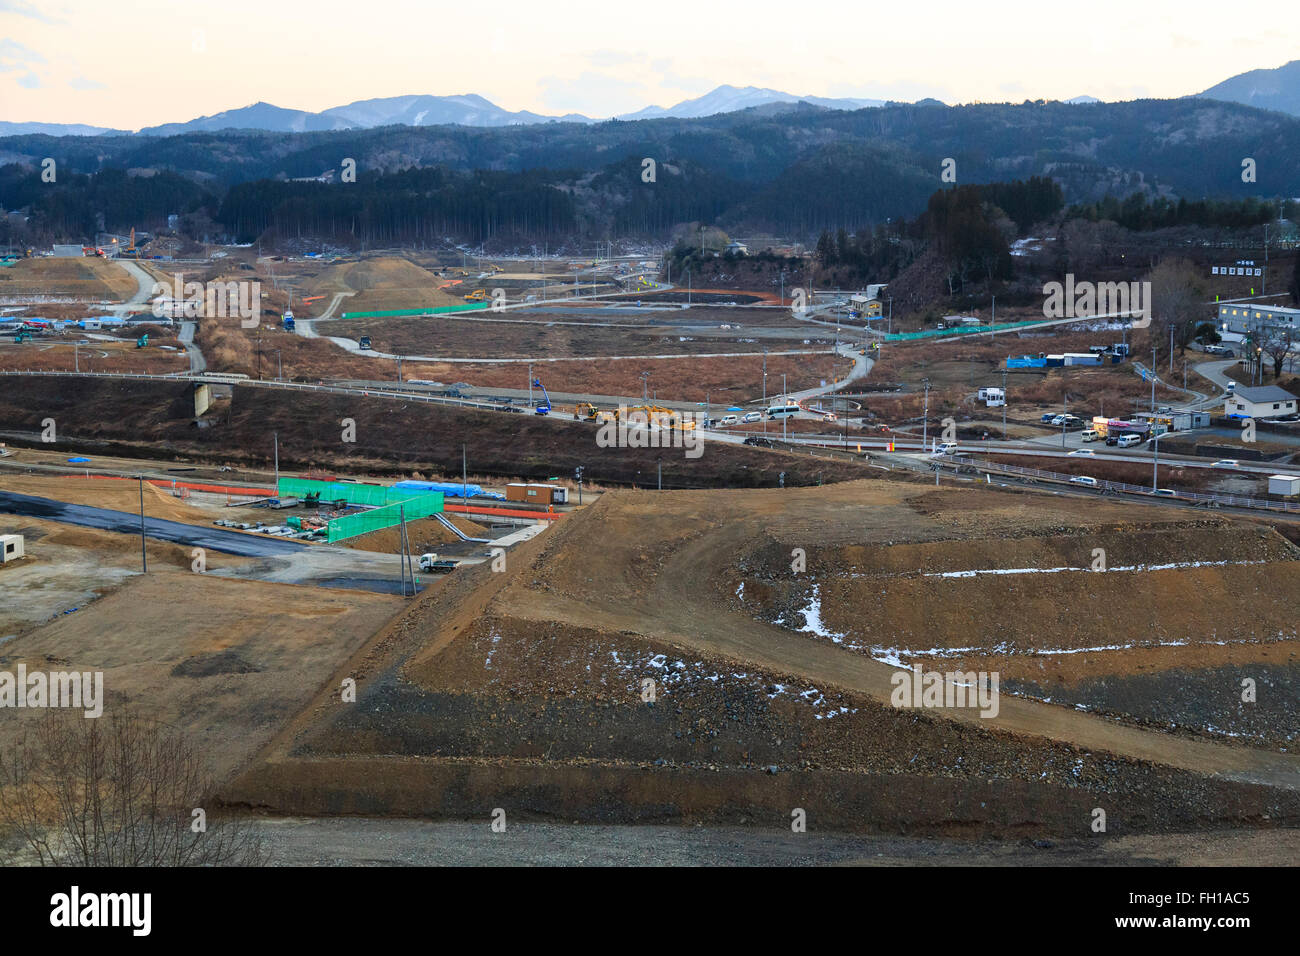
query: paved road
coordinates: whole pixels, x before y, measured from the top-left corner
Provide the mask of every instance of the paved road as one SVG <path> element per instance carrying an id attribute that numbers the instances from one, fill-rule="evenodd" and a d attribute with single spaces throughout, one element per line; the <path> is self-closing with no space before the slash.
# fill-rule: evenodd
<path id="1" fill-rule="evenodd" d="M 244 557 L 272 557 L 298 553 L 311 547 L 303 542 L 265 536 L 257 536 L 145 516 L 145 533 L 150 538 Z M 140 515 L 107 509 L 71 504 L 45 498 L 0 491 L 0 512 L 128 534 L 138 534 L 140 530 Z"/>
<path id="2" fill-rule="evenodd" d="M 142 310 L 146 308 L 155 283 L 154 279 L 136 263 L 128 259 L 117 258 L 113 260 L 122 266 L 135 280 L 137 284 L 137 290 L 133 297 L 125 302 L 104 306 L 109 313 L 127 313 Z"/>
<path id="3" fill-rule="evenodd" d="M 195 321 L 180 322 L 180 330 L 178 336 L 178 340 L 184 347 L 190 359 L 190 372 L 195 373 L 206 371 L 207 367 L 206 360 L 201 351 L 194 342 L 197 325 Z"/>

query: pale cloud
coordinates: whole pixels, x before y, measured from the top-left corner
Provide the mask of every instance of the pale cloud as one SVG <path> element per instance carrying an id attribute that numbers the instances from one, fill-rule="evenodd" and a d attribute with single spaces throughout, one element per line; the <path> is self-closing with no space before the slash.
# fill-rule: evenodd
<path id="1" fill-rule="evenodd" d="M 80 90 L 91 90 L 106 89 L 105 84 L 93 79 L 87 78 L 83 76 L 77 76 L 69 81 L 69 85 L 75 89 Z"/>
<path id="2" fill-rule="evenodd" d="M 31 71 L 35 65 L 42 65 L 46 63 L 44 56 L 13 39 L 0 39 L 0 72 L 10 72 L 20 70 L 26 70 Z"/>
<path id="3" fill-rule="evenodd" d="M 35 73 L 28 73 L 18 80 L 19 85 L 27 89 L 37 89 L 41 87 L 41 80 Z"/>
<path id="4" fill-rule="evenodd" d="M 60 18 L 54 17 L 44 10 L 37 7 L 33 4 L 22 0 L 0 0 L 0 14 L 8 13 L 32 19 L 48 24 L 55 24 L 65 22 Z"/>

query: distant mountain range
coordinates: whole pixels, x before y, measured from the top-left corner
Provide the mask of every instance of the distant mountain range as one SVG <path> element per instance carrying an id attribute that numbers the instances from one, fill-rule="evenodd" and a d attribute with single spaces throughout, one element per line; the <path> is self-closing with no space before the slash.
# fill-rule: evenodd
<path id="1" fill-rule="evenodd" d="M 226 129 L 251 129 L 286 133 L 375 128 L 388 125 L 494 127 L 564 122 L 593 123 L 602 121 L 581 114 L 547 115 L 524 111 L 508 111 L 476 94 L 448 95 L 410 95 L 364 100 L 318 112 L 288 109 L 263 102 L 183 122 L 143 128 L 136 136 L 169 136 Z M 889 105 L 885 100 L 800 96 L 765 88 L 722 85 L 706 94 L 666 108 L 654 105 L 615 117 L 626 121 L 666 118 L 691 119 L 759 107 L 788 106 L 803 103 L 826 109 L 850 111 Z M 1300 116 L 1300 59 L 1275 69 L 1254 70 L 1230 78 L 1195 96 L 1223 100 Z M 0 122 L 0 136 L 43 134 L 61 136 L 123 135 L 126 131 L 81 124 Z M 1078 96 L 1065 102 L 1073 104 L 1100 103 L 1096 97 Z M 944 105 L 940 101 L 926 98 L 915 105 Z"/>
<path id="2" fill-rule="evenodd" d="M 740 88 L 729 85 L 723 85 L 700 97 L 683 101 L 671 107 L 648 106 L 638 111 L 618 116 L 619 120 L 637 120 L 669 117 L 678 118 L 695 118 L 730 112 L 777 103 L 795 104 L 801 102 L 829 109 L 852 110 L 884 106 L 886 101 L 872 99 L 826 98 L 811 96 L 796 96 L 776 90 L 749 86 Z"/>
<path id="3" fill-rule="evenodd" d="M 603 121 L 579 114 L 545 115 L 527 111 L 508 111 L 475 94 L 443 96 L 413 95 L 363 100 L 316 113 L 279 107 L 263 102 L 183 122 L 143 128 L 136 135 L 165 136 L 230 129 L 253 129 L 277 132 L 305 132 L 373 128 L 391 125 L 422 126 L 457 125 L 476 127 L 493 127 L 564 122 L 591 123 Z M 653 106 L 615 118 L 626 120 L 662 118 L 695 118 L 776 104 L 794 105 L 803 102 L 826 109 L 847 110 L 884 106 L 884 101 L 871 99 L 801 97 L 775 90 L 724 85 L 700 97 L 683 101 L 669 108 Z M 89 136 L 127 132 L 77 124 L 0 123 L 0 135 L 48 134 Z"/>
<path id="4" fill-rule="evenodd" d="M 1300 116 L 1300 60 L 1294 60 L 1278 68 L 1253 70 L 1232 77 L 1200 93 L 1199 97 L 1223 100 Z"/>

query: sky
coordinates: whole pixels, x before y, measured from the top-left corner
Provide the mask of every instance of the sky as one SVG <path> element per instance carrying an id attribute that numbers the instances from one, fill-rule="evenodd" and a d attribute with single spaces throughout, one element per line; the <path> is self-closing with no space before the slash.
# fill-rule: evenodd
<path id="1" fill-rule="evenodd" d="M 407 0 L 182 0 L 0 0 L 0 120 L 86 124 L 127 129 L 185 120 L 263 101 L 310 112 L 384 95 L 477 93 L 509 110 L 609 116 L 699 96 L 724 83 L 774 88 L 798 95 L 908 100 L 931 96 L 952 104 L 1096 96 L 1107 101 L 1197 93 L 1240 71 L 1276 67 L 1300 55 L 1300 21 L 1291 0 L 1259 0 L 1245 8 L 1201 0 L 1102 0 L 1067 4 L 1022 0 L 930 0 L 868 5 L 857 0 L 759 0 L 725 3 L 673 0 L 579 0 L 442 4 Z"/>

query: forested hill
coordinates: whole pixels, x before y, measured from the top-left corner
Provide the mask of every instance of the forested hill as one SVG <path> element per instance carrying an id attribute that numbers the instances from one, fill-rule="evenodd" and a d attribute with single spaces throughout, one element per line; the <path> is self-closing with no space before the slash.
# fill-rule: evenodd
<path id="1" fill-rule="evenodd" d="M 960 185 L 1049 176 L 1061 185 L 1066 203 L 1085 204 L 1136 193 L 1181 199 L 1300 196 L 1300 119 L 1216 100 L 1182 99 L 1106 104 L 987 104 L 958 107 L 902 105 L 848 112 L 810 107 L 764 108 L 703 118 L 502 127 L 402 127 L 293 134 L 257 132 L 193 133 L 165 138 L 20 136 L 1 138 L 0 202 L 9 210 L 32 207 L 38 215 L 63 217 L 70 227 L 104 214 L 108 229 L 144 224 L 162 205 L 182 214 L 200 209 L 245 238 L 268 222 L 266 208 L 291 200 L 305 229 L 354 218 L 362 197 L 344 198 L 334 190 L 368 191 L 370 207 L 416 200 L 453 233 L 471 238 L 508 231 L 535 236 L 569 231 L 657 235 L 679 222 L 697 220 L 797 235 L 863 227 L 922 212 L 947 159 Z M 141 208 L 104 208 L 105 192 L 74 176 L 108 169 L 126 171 L 134 178 L 162 171 L 175 174 L 156 178 L 163 201 L 142 185 L 129 191 Z M 333 177 L 330 183 L 245 186 L 239 184 L 317 176 Z M 58 184 L 40 182 L 41 161 L 50 157 L 58 163 Z M 339 182 L 347 159 L 356 163 L 357 182 Z M 1256 182 L 1242 181 L 1245 159 L 1253 160 Z M 653 183 L 642 178 L 646 158 L 656 161 Z M 55 202 L 53 184 L 72 189 Z M 421 177 L 391 175 L 420 166 Z"/>

